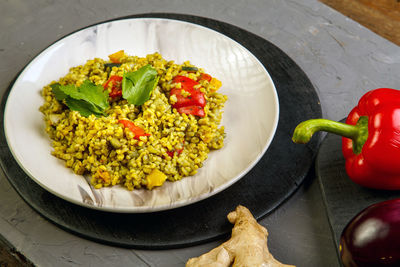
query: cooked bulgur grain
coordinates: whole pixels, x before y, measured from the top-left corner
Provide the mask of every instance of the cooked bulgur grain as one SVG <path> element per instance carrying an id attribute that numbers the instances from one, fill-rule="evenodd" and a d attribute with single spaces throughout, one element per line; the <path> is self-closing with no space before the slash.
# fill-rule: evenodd
<path id="1" fill-rule="evenodd" d="M 163 184 L 165 180 L 176 181 L 186 176 L 194 175 L 206 159 L 209 151 L 221 148 L 224 144 L 224 127 L 219 126 L 225 101 L 228 97 L 216 92 L 222 83 L 214 77 L 211 81 L 198 79 L 205 70 L 198 68 L 183 68 L 191 71 L 182 70 L 183 66 L 193 67 L 188 61 L 180 65 L 164 59 L 159 53 L 151 54 L 144 57 L 130 56 L 120 52 L 117 59 L 110 57 L 114 63 L 118 60 L 120 64 L 109 65 L 110 61 L 97 58 L 87 61 L 84 65 L 71 68 L 67 75 L 42 88 L 44 103 L 40 108 L 46 124 L 46 130 L 52 140 L 53 155 L 65 161 L 66 166 L 70 168 L 77 174 L 91 174 L 91 184 L 96 188 L 120 184 L 130 190 L 137 188 L 152 188 Z M 131 105 L 123 98 L 109 98 L 110 107 L 105 111 L 108 116 L 98 116 L 92 115 L 85 117 L 78 112 L 69 109 L 63 102 L 56 99 L 51 87 L 52 84 L 80 86 L 86 79 L 97 85 L 103 86 L 112 75 L 121 76 L 126 72 L 135 71 L 148 64 L 157 70 L 159 78 L 158 83 L 152 92 L 150 99 L 140 106 Z M 203 92 L 206 103 L 204 108 L 205 116 L 201 117 L 183 113 L 172 107 L 177 101 L 177 96 L 169 92 L 174 88 L 180 88 L 182 84 L 171 81 L 178 75 L 188 77 L 199 82 L 198 89 Z M 146 132 L 147 136 L 136 137 L 130 129 L 120 124 L 121 120 L 129 120 Z M 105 88 L 111 92 L 112 84 Z M 191 96 L 184 92 L 184 97 Z"/>

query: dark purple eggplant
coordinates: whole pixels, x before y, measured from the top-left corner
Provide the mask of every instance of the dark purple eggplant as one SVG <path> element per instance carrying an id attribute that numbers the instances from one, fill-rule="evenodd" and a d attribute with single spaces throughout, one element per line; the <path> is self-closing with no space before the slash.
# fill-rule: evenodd
<path id="1" fill-rule="evenodd" d="M 350 221 L 344 229 L 341 236 L 339 249 L 342 262 L 346 266 L 400 266 L 400 199 L 395 199 L 378 203 L 370 206 L 363 210 Z"/>

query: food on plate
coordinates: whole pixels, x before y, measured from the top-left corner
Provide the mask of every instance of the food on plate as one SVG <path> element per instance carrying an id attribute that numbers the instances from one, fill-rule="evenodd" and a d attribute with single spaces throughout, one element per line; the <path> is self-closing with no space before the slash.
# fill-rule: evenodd
<path id="1" fill-rule="evenodd" d="M 188 62 L 179 64 L 163 59 L 159 53 L 150 54 L 145 57 L 129 56 L 122 50 L 110 55 L 108 61 L 97 58 L 88 61 L 83 65 L 71 68 L 68 74 L 46 86 L 41 90 L 45 102 L 39 109 L 44 115 L 46 131 L 52 140 L 54 156 L 65 161 L 65 165 L 79 175 L 90 174 L 92 185 L 96 188 L 118 185 L 122 185 L 128 189 L 143 188 L 151 189 L 162 185 L 166 181 L 176 181 L 196 173 L 208 156 L 209 151 L 223 148 L 225 135 L 224 127 L 220 126 L 224 104 L 228 97 L 216 91 L 221 87 L 221 81 Z"/>
<path id="2" fill-rule="evenodd" d="M 186 264 L 186 267 L 217 266 L 221 267 L 236 266 L 268 266 L 273 267 L 294 266 L 292 265 L 285 265 L 276 260 L 269 251 L 267 245 L 267 239 L 268 233 L 266 229 L 258 223 L 246 207 L 239 205 L 236 209 L 228 214 L 227 218 L 234 226 L 232 230 L 232 235 L 230 239 L 216 248 L 196 258 L 190 258 Z"/>
<path id="3" fill-rule="evenodd" d="M 346 120 L 346 124 L 323 119 L 315 119 L 306 121 L 299 124 L 296 128 L 293 135 L 293 141 L 296 143 L 307 143 L 316 131 L 326 131 L 343 136 L 342 141 L 342 151 L 346 161 L 346 171 L 348 175 L 355 183 L 370 188 L 390 190 L 400 190 L 400 164 L 399 164 L 400 152 L 400 91 L 395 89 L 385 88 L 379 88 L 368 92 L 361 97 L 357 106 L 353 108 Z"/>
<path id="4" fill-rule="evenodd" d="M 353 218 L 350 221 L 344 229 L 341 236 L 340 243 L 340 256 L 344 266 L 400 266 L 400 199 L 394 199 L 374 204 L 363 210 Z"/>

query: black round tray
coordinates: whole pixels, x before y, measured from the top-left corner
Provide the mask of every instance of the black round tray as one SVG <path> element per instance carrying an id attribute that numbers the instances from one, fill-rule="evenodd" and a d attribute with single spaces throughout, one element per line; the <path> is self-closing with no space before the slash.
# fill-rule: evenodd
<path id="1" fill-rule="evenodd" d="M 275 209 L 299 187 L 312 165 L 320 139 L 316 138 L 306 145 L 295 145 L 290 138 L 296 125 L 306 119 L 321 117 L 321 110 L 318 96 L 306 75 L 287 55 L 274 45 L 260 37 L 230 24 L 206 18 L 187 15 L 163 14 L 143 14 L 120 18 L 118 19 L 149 17 L 175 19 L 195 23 L 215 30 L 237 41 L 253 53 L 266 68 L 274 81 L 279 98 L 280 112 L 278 127 L 272 143 L 265 154 L 256 166 L 237 183 L 212 197 L 188 206 L 161 212 L 134 214 L 122 214 L 98 211 L 72 204 L 44 190 L 24 173 L 12 156 L 5 139 L 3 120 L 4 109 L 8 94 L 12 87 L 13 82 L 3 97 L 1 106 L 0 163 L 10 183 L 26 202 L 41 215 L 62 228 L 85 238 L 112 245 L 134 248 L 161 249 L 180 247 L 197 244 L 219 238 L 229 233 L 232 227 L 225 216 L 239 204 L 248 207 L 256 218 L 260 218 Z"/>

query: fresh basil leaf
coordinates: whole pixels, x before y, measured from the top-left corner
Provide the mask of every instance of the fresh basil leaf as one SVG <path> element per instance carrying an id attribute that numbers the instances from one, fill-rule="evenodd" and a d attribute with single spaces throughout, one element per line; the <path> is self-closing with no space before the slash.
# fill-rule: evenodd
<path id="1" fill-rule="evenodd" d="M 153 90 L 157 85 L 159 78 L 157 75 L 157 71 L 150 65 L 146 65 L 135 72 L 130 72 L 124 73 L 122 83 L 122 93 L 123 97 L 131 104 L 137 105 L 141 105 L 147 101 L 150 97 L 150 95 Z"/>
<path id="2" fill-rule="evenodd" d="M 67 97 L 72 97 L 77 99 L 81 99 L 81 97 L 79 93 L 78 88 L 74 85 L 60 85 L 59 88 Z"/>
<path id="3" fill-rule="evenodd" d="M 71 97 L 67 97 L 65 101 L 67 106 L 72 110 L 77 111 L 84 117 L 88 117 L 92 114 L 93 114 L 98 117 L 106 115 L 105 113 L 100 110 L 94 105 L 91 103 L 84 101 L 75 99 Z"/>
<path id="4" fill-rule="evenodd" d="M 64 100 L 66 105 L 72 110 L 78 111 L 81 115 L 87 117 L 92 114 L 98 116 L 102 115 L 106 115 L 105 110 L 109 107 L 108 98 L 108 92 L 104 90 L 102 86 L 97 86 L 88 80 L 85 80 L 81 86 L 77 88 L 76 86 L 72 85 L 66 85 L 54 84 L 54 86 L 51 86 L 57 100 L 62 101 Z"/>
<path id="5" fill-rule="evenodd" d="M 108 108 L 109 107 L 108 98 L 108 91 L 106 90 L 101 86 L 97 86 L 88 80 L 86 80 L 78 89 L 82 97 L 82 99 L 94 104 L 95 105 L 104 110 Z"/>
<path id="6" fill-rule="evenodd" d="M 54 93 L 55 97 L 58 101 L 61 101 L 65 99 L 68 95 L 63 92 L 60 88 L 61 85 L 58 83 L 56 83 L 49 86 L 52 88 L 52 92 Z"/>

